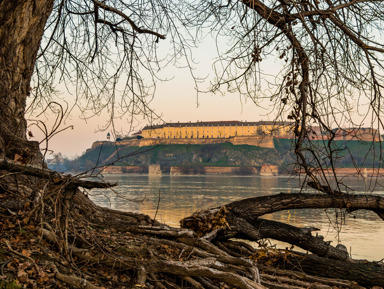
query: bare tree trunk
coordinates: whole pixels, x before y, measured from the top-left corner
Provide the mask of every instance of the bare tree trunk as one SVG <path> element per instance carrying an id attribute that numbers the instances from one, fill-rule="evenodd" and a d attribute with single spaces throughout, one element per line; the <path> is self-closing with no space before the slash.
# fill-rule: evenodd
<path id="1" fill-rule="evenodd" d="M 20 155 L 24 160 L 24 162 L 33 163 L 41 162 L 42 159 L 37 142 L 28 142 L 26 135 L 26 122 L 25 118 L 26 100 L 30 93 L 31 88 L 30 83 L 41 39 L 44 31 L 44 27 L 53 7 L 54 0 L 13 0 L 13 1 L 0 1 L 0 100 L 1 104 L 0 109 L 0 157 L 5 158 L 14 159 L 16 154 Z"/>

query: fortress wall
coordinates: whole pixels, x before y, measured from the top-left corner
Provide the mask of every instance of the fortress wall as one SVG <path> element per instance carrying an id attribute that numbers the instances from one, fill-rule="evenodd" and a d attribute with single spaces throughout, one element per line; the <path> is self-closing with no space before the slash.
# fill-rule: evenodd
<path id="1" fill-rule="evenodd" d="M 264 165 L 261 167 L 260 174 L 262 176 L 277 176 L 279 173 L 278 166 L 274 165 L 270 165 L 266 164 L 268 165 Z"/>
<path id="2" fill-rule="evenodd" d="M 358 140 L 370 142 L 374 141 L 375 142 L 383 141 L 382 137 L 381 136 L 376 134 L 376 135 L 372 136 L 374 135 L 367 133 L 363 133 L 365 134 L 349 135 L 341 136 L 337 136 L 333 139 L 336 140 L 343 140 L 347 141 L 352 140 Z"/>
<path id="3" fill-rule="evenodd" d="M 179 167 L 171 166 L 170 171 L 170 175 L 174 175 L 175 176 L 180 175 L 184 175 L 184 174 L 181 167 Z"/>
<path id="4" fill-rule="evenodd" d="M 383 168 L 379 169 L 375 168 L 360 168 L 362 169 L 356 168 L 336 168 L 335 170 L 336 174 L 340 177 L 347 176 L 361 176 L 361 175 L 365 177 L 370 176 L 376 176 L 376 175 L 380 176 L 384 176 L 384 170 Z M 330 169 L 323 170 L 327 176 L 333 176 L 333 173 L 331 169 Z"/>
<path id="5" fill-rule="evenodd" d="M 181 144 L 194 144 L 198 145 L 205 144 L 216 144 L 228 142 L 228 139 L 189 139 L 179 138 L 177 139 L 159 138 L 157 139 L 140 139 L 140 147 L 147 146 L 160 145 L 160 144 L 164 145 Z"/>
<path id="6" fill-rule="evenodd" d="M 123 173 L 123 170 L 121 166 L 108 166 L 110 167 L 105 167 L 103 171 L 103 173 L 112 174 L 116 174 Z"/>
<path id="7" fill-rule="evenodd" d="M 242 168 L 240 167 L 212 167 L 206 166 L 208 167 L 204 167 L 205 173 L 208 174 L 231 174 L 237 175 L 242 174 Z M 256 168 L 252 167 L 247 167 L 247 173 L 254 174 L 258 174 L 258 170 Z"/>
<path id="8" fill-rule="evenodd" d="M 112 174 L 131 173 L 141 173 L 143 172 L 143 168 L 140 166 L 109 166 L 104 168 L 103 173 Z"/>
<path id="9" fill-rule="evenodd" d="M 201 168 L 200 174 L 215 175 L 240 175 L 244 173 L 244 169 L 245 168 L 239 167 L 214 167 L 206 166 Z M 193 173 L 194 167 L 189 170 L 185 168 L 172 166 L 170 170 L 170 175 L 178 175 L 193 174 L 194 172 Z M 258 174 L 258 172 L 257 168 L 253 167 L 247 167 L 246 166 L 245 171 L 248 174 Z"/>
<path id="10" fill-rule="evenodd" d="M 272 136 L 261 136 L 245 137 L 239 136 L 237 137 L 231 138 L 230 141 L 233 145 L 250 145 L 262 147 L 267 148 L 275 148 Z"/>
<path id="11" fill-rule="evenodd" d="M 117 142 L 118 145 L 125 146 L 140 146 L 141 140 L 142 139 L 132 139 L 128 140 L 124 140 Z"/>
<path id="12" fill-rule="evenodd" d="M 238 136 L 240 137 L 224 138 L 205 138 L 207 139 L 199 138 L 147 138 L 139 139 L 125 140 L 118 142 L 118 146 L 135 146 L 142 147 L 146 146 L 165 145 L 182 144 L 180 145 L 192 144 L 199 145 L 212 144 L 231 143 L 234 145 L 249 145 L 262 147 L 267 148 L 274 148 L 273 137 L 269 136 L 260 136 L 244 137 Z M 98 141 L 93 143 L 92 148 L 95 148 L 107 142 Z"/>
<path id="13" fill-rule="evenodd" d="M 206 122 L 202 122 L 174 123 L 166 123 L 158 125 L 145 126 L 141 131 L 141 135 L 146 138 L 224 138 L 228 138 L 238 136 L 271 135 L 271 134 L 278 135 L 283 135 L 290 136 L 293 124 L 290 122 L 280 122 L 264 121 L 252 122 L 230 121 L 222 121 Z"/>
<path id="14" fill-rule="evenodd" d="M 141 141 L 140 139 L 131 139 L 129 140 L 125 140 L 117 142 L 109 141 L 95 141 L 92 145 L 91 149 L 97 148 L 98 147 L 102 145 L 117 144 L 115 145 L 126 146 L 139 146 Z"/>
<path id="15" fill-rule="evenodd" d="M 205 173 L 206 174 L 235 174 L 238 172 L 238 168 L 234 167 L 204 167 Z"/>
<path id="16" fill-rule="evenodd" d="M 109 143 L 105 141 L 96 141 L 94 142 L 93 143 L 91 149 L 94 149 L 106 143 Z"/>
<path id="17" fill-rule="evenodd" d="M 148 175 L 153 176 L 161 176 L 162 174 L 161 168 L 160 165 L 154 164 L 153 165 L 149 165 L 148 170 Z"/>

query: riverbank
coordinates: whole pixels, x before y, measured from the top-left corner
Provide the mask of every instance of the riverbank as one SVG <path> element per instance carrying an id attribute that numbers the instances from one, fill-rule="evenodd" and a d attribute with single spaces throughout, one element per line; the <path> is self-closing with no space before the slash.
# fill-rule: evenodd
<path id="1" fill-rule="evenodd" d="M 91 170 L 95 167 L 108 167 L 105 172 L 112 173 L 147 173 L 150 165 L 160 165 L 162 174 L 171 174 L 171 167 L 174 174 L 217 174 L 256 175 L 262 174 L 271 175 L 291 174 L 294 170 L 295 158 L 293 153 L 291 140 L 274 138 L 272 147 L 264 147 L 252 145 L 225 143 L 199 144 L 167 144 L 148 146 L 134 146 L 128 145 L 123 142 L 101 142 L 94 145 L 81 156 L 74 160 L 70 160 L 58 157 L 48 161 L 48 166 L 52 169 L 63 172 L 75 171 L 79 172 Z M 335 141 L 333 146 L 337 153 L 337 161 L 334 165 L 342 176 L 365 175 L 382 175 L 383 171 L 368 169 L 369 167 L 380 168 L 379 155 L 380 149 L 377 144 L 360 141 Z M 319 147 L 326 145 L 313 140 L 312 144 Z M 355 166 L 368 168 L 360 171 L 353 171 Z"/>
<path id="2" fill-rule="evenodd" d="M 69 175 L 63 175 L 43 169 L 39 172 L 35 167 L 9 163 L 13 169 L 1 179 L 4 185 L 15 176 L 14 171 L 34 174 L 31 179 L 39 190 L 25 190 L 20 186 L 9 186 L 0 193 L 0 263 L 2 267 L 0 287 L 11 285 L 15 288 L 66 288 L 70 287 L 94 289 L 113 288 L 230 288 L 256 289 L 294 286 L 298 288 L 354 288 L 384 286 L 384 267 L 377 262 L 349 260 L 346 252 L 330 245 L 321 235 L 311 235 L 312 229 L 289 225 L 284 222 L 267 219 L 272 212 L 291 211 L 297 208 L 310 208 L 318 223 L 318 215 L 314 208 L 340 208 L 357 210 L 362 209 L 379 214 L 384 210 L 384 199 L 379 196 L 355 195 L 330 196 L 316 193 L 308 194 L 299 193 L 280 194 L 267 194 L 265 182 L 260 189 L 264 196 L 244 199 L 244 194 L 235 195 L 236 200 L 228 202 L 215 197 L 213 206 L 203 199 L 203 204 L 212 208 L 204 213 L 201 205 L 196 209 L 201 213 L 195 213 L 181 220 L 181 228 L 170 227 L 157 220 L 163 204 L 175 204 L 174 195 L 171 201 L 166 200 L 164 195 L 166 191 L 160 182 L 166 178 L 140 177 L 157 186 L 157 201 L 151 203 L 157 207 L 153 217 L 135 212 L 118 210 L 96 205 L 90 199 L 95 193 L 100 195 L 106 192 L 95 192 L 91 189 L 106 189 L 113 194 L 107 201 L 141 204 L 145 202 L 145 198 L 137 201 L 120 193 L 125 191 L 121 186 L 115 187 L 114 183 L 81 180 Z M 201 196 L 201 184 L 191 177 L 168 177 L 178 196 L 183 193 L 188 203 L 195 203 L 190 197 L 196 195 L 185 189 L 176 187 L 175 181 L 180 181 L 184 185 L 197 185 Z M 278 250 L 265 244 L 265 238 L 284 239 L 293 235 L 289 241 L 292 245 L 290 249 Z M 233 191 L 238 193 L 245 180 L 274 181 L 280 178 L 290 182 L 289 178 L 273 177 L 243 178 L 237 177 L 238 184 Z M 225 177 L 220 177 L 220 184 L 206 180 L 205 184 L 221 192 L 225 186 Z M 133 196 L 138 197 L 139 190 L 143 188 L 143 184 L 134 179 Z M 293 250 L 293 245 L 298 245 L 311 253 L 302 254 Z M 285 270 L 299 267 L 305 274 Z M 259 243 L 259 248 L 236 238 Z M 374 239 L 379 245 L 382 237 L 376 234 Z M 285 230 L 276 230 L 276 224 Z M 275 189 L 282 190 L 279 184 Z"/>
<path id="3" fill-rule="evenodd" d="M 103 173 L 108 174 L 133 174 L 142 173 L 150 175 L 160 175 L 164 174 L 177 176 L 184 175 L 248 175 L 271 176 L 279 176 L 279 170 L 278 166 L 272 165 L 265 165 L 257 167 L 240 167 L 208 166 L 174 166 L 162 168 L 160 165 L 151 165 L 147 167 L 139 166 L 110 166 L 103 168 Z"/>
<path id="4" fill-rule="evenodd" d="M 309 188 L 300 189 L 300 178 L 288 176 L 276 176 L 272 177 L 254 176 L 199 175 L 177 176 L 164 175 L 160 177 L 152 177 L 141 174 L 114 174 L 104 176 L 106 181 L 119 184 L 113 191 L 96 189 L 90 197 L 95 203 L 101 206 L 124 211 L 139 212 L 150 216 L 161 222 L 175 227 L 180 226 L 179 221 L 197 211 L 215 207 L 236 201 L 240 199 L 261 196 L 267 196 L 282 193 L 316 192 Z M 376 240 L 384 238 L 383 223 L 376 215 L 366 211 L 359 211 L 352 214 L 346 214 L 342 221 L 342 231 L 338 233 L 333 210 L 305 210 L 289 210 L 277 213 L 265 215 L 264 217 L 271 220 L 282 221 L 288 224 L 301 227 L 314 227 L 320 229 L 317 233 L 323 236 L 334 244 L 338 244 L 338 239 L 351 250 L 353 257 L 358 259 L 379 260 L 384 257 L 384 247 Z M 356 193 L 361 194 L 366 193 L 366 187 L 363 179 L 352 178 L 343 181 Z M 379 185 L 373 193 L 383 195 Z M 116 191 L 121 198 L 116 196 Z M 286 248 L 286 244 L 280 248 Z M 332 224 L 328 223 L 331 218 Z"/>
<path id="5" fill-rule="evenodd" d="M 282 171 L 278 166 L 274 165 L 264 164 L 265 165 L 255 167 L 247 166 L 236 167 L 230 166 L 181 166 L 161 167 L 160 165 L 140 166 L 108 166 L 102 169 L 104 174 L 134 174 L 163 175 L 172 175 L 176 176 L 191 175 L 235 175 L 242 176 L 246 175 L 255 176 L 275 176 L 284 175 L 289 176 L 302 174 L 305 172 L 292 172 Z M 320 170 L 313 172 L 316 174 L 323 174 L 331 178 L 335 173 L 339 178 L 348 177 L 359 177 L 363 178 L 378 177 L 384 177 L 384 169 L 370 168 L 335 168 L 334 170 L 328 169 Z"/>

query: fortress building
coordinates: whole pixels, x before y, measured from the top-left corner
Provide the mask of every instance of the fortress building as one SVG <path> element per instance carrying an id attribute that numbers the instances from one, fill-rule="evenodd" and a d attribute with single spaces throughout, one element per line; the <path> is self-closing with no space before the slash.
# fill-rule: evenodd
<path id="1" fill-rule="evenodd" d="M 133 146 L 142 147 L 160 145 L 175 145 L 182 144 L 203 145 L 227 143 L 234 145 L 248 145 L 266 148 L 275 148 L 275 139 L 294 139 L 294 123 L 290 122 L 279 122 L 265 121 L 253 122 L 231 121 L 223 121 L 201 122 L 170 123 L 166 123 L 158 125 L 145 126 L 141 131 L 137 132 L 131 136 L 116 139 L 120 146 Z M 335 129 L 333 139 L 339 141 L 348 141 L 352 140 L 365 141 L 382 141 L 382 137 L 377 130 L 368 128 L 353 128 L 351 129 Z M 320 130 L 320 127 L 312 126 L 308 132 L 308 139 L 315 141 L 325 141 L 330 139 L 330 135 L 325 132 Z M 106 141 L 98 141 L 93 143 L 92 148 L 103 145 Z"/>
<path id="2" fill-rule="evenodd" d="M 141 134 L 143 138 L 179 139 L 208 139 L 240 137 L 265 136 L 274 136 L 289 137 L 293 135 L 293 123 L 289 122 L 277 122 L 267 121 L 251 122 L 229 121 L 201 122 L 176 123 L 168 123 L 157 125 L 145 126 L 142 130 Z"/>

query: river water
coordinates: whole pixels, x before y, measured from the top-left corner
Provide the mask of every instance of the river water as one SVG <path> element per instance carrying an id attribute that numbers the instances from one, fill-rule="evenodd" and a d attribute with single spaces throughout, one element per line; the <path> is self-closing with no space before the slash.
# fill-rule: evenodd
<path id="1" fill-rule="evenodd" d="M 117 182 L 118 186 L 112 190 L 92 190 L 89 197 L 99 205 L 125 211 L 130 211 L 144 213 L 161 222 L 174 226 L 179 226 L 179 220 L 197 211 L 226 204 L 239 199 L 260 196 L 270 195 L 278 193 L 300 192 L 299 179 L 281 176 L 277 177 L 266 177 L 254 176 L 250 177 L 232 176 L 169 176 L 153 177 L 145 175 L 122 175 L 104 175 L 105 180 L 109 182 Z M 335 209 L 321 209 L 311 210 L 302 209 L 298 210 L 288 210 L 262 216 L 265 218 L 282 222 L 301 227 L 314 227 L 320 229 L 319 234 L 323 236 L 335 246 L 340 242 L 347 247 L 353 258 L 379 261 L 384 258 L 384 222 L 374 213 L 367 211 L 360 211 L 344 215 L 339 214 L 337 219 Z M 357 193 L 365 193 L 365 187 L 363 182 L 352 179 L 347 184 Z M 377 187 L 375 194 L 384 195 L 382 187 Z M 277 242 L 277 246 L 288 246 Z"/>

